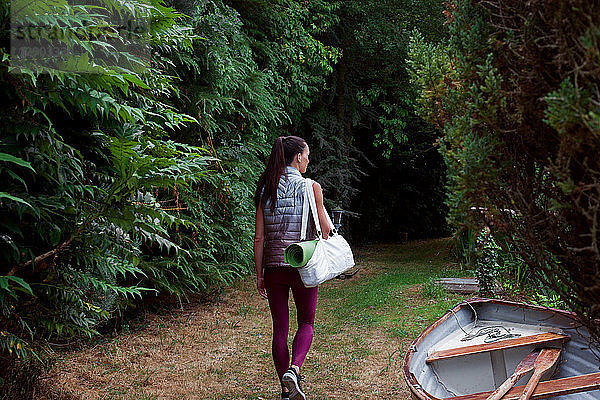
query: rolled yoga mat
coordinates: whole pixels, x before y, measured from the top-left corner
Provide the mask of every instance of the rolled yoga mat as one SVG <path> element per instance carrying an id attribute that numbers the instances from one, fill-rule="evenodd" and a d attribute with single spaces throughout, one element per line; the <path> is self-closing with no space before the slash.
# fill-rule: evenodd
<path id="1" fill-rule="evenodd" d="M 284 255 L 284 261 L 289 264 L 293 267 L 301 267 L 307 264 L 308 260 L 312 257 L 318 240 L 311 240 L 292 244 L 288 246 L 285 250 Z"/>

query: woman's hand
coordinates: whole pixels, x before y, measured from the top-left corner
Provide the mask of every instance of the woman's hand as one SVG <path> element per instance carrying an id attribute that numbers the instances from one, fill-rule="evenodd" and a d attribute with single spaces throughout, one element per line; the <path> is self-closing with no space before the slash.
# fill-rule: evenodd
<path id="1" fill-rule="evenodd" d="M 257 288 L 259 295 L 266 299 L 267 299 L 267 294 L 264 281 L 264 276 L 257 276 Z"/>

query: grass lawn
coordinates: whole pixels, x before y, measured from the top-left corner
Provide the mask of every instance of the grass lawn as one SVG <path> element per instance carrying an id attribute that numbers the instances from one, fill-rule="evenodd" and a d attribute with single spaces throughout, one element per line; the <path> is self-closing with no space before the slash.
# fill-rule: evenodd
<path id="1" fill-rule="evenodd" d="M 188 304 L 181 308 L 146 316 L 140 327 L 120 334 L 105 343 L 74 352 L 61 353 L 55 367 L 42 379 L 40 398 L 87 399 L 260 399 L 278 399 L 279 389 L 270 354 L 271 322 L 267 304 L 256 292 L 253 278 L 249 277 L 227 289 L 217 302 Z M 352 279 L 330 281 L 320 287 L 313 345 L 303 366 L 304 386 L 310 399 L 409 399 L 410 395 L 402 378 L 402 361 L 405 350 L 416 336 L 463 297 L 446 293 L 429 283 L 436 277 L 469 275 L 458 270 L 448 252 L 446 238 L 398 245 L 376 245 L 356 250 L 356 260 L 361 269 Z M 292 325 L 289 339 L 290 343 L 296 327 Z M 290 301 L 291 312 L 295 312 Z"/>

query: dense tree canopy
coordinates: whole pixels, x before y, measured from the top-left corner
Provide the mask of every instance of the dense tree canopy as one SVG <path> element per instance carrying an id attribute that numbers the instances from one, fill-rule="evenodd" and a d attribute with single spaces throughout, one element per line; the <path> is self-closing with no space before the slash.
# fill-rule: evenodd
<path id="1" fill-rule="evenodd" d="M 345 226 L 351 229 L 353 239 L 362 242 L 369 240 L 398 240 L 404 231 L 412 237 L 434 236 L 446 232 L 444 196 L 445 165 L 433 145 L 439 134 L 415 114 L 415 100 L 416 94 L 409 81 L 406 60 L 411 30 L 418 28 L 432 41 L 437 42 L 444 38 L 442 3 L 437 1 L 350 1 L 342 2 L 337 12 L 340 22 L 322 34 L 322 40 L 340 49 L 342 54 L 328 80 L 327 87 L 302 119 L 298 121 L 296 130 L 323 148 L 315 154 L 316 165 L 312 167 L 317 178 L 324 183 L 333 206 L 338 206 L 355 214 Z"/>

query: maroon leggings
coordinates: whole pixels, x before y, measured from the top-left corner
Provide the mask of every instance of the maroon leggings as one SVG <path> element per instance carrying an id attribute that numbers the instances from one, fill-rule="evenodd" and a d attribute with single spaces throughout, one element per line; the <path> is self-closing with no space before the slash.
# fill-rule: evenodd
<path id="1" fill-rule="evenodd" d="M 318 288 L 306 288 L 301 281 L 298 271 L 291 267 L 265 268 L 265 283 L 273 324 L 273 330 L 272 353 L 275 366 L 280 380 L 287 369 L 292 365 L 301 366 L 311 345 L 313 336 L 313 327 L 317 302 L 317 296 Z M 294 338 L 292 346 L 292 359 L 290 364 L 289 352 L 287 344 L 287 340 L 289 329 L 289 308 L 288 303 L 290 287 L 292 291 L 297 311 L 298 330 Z"/>

